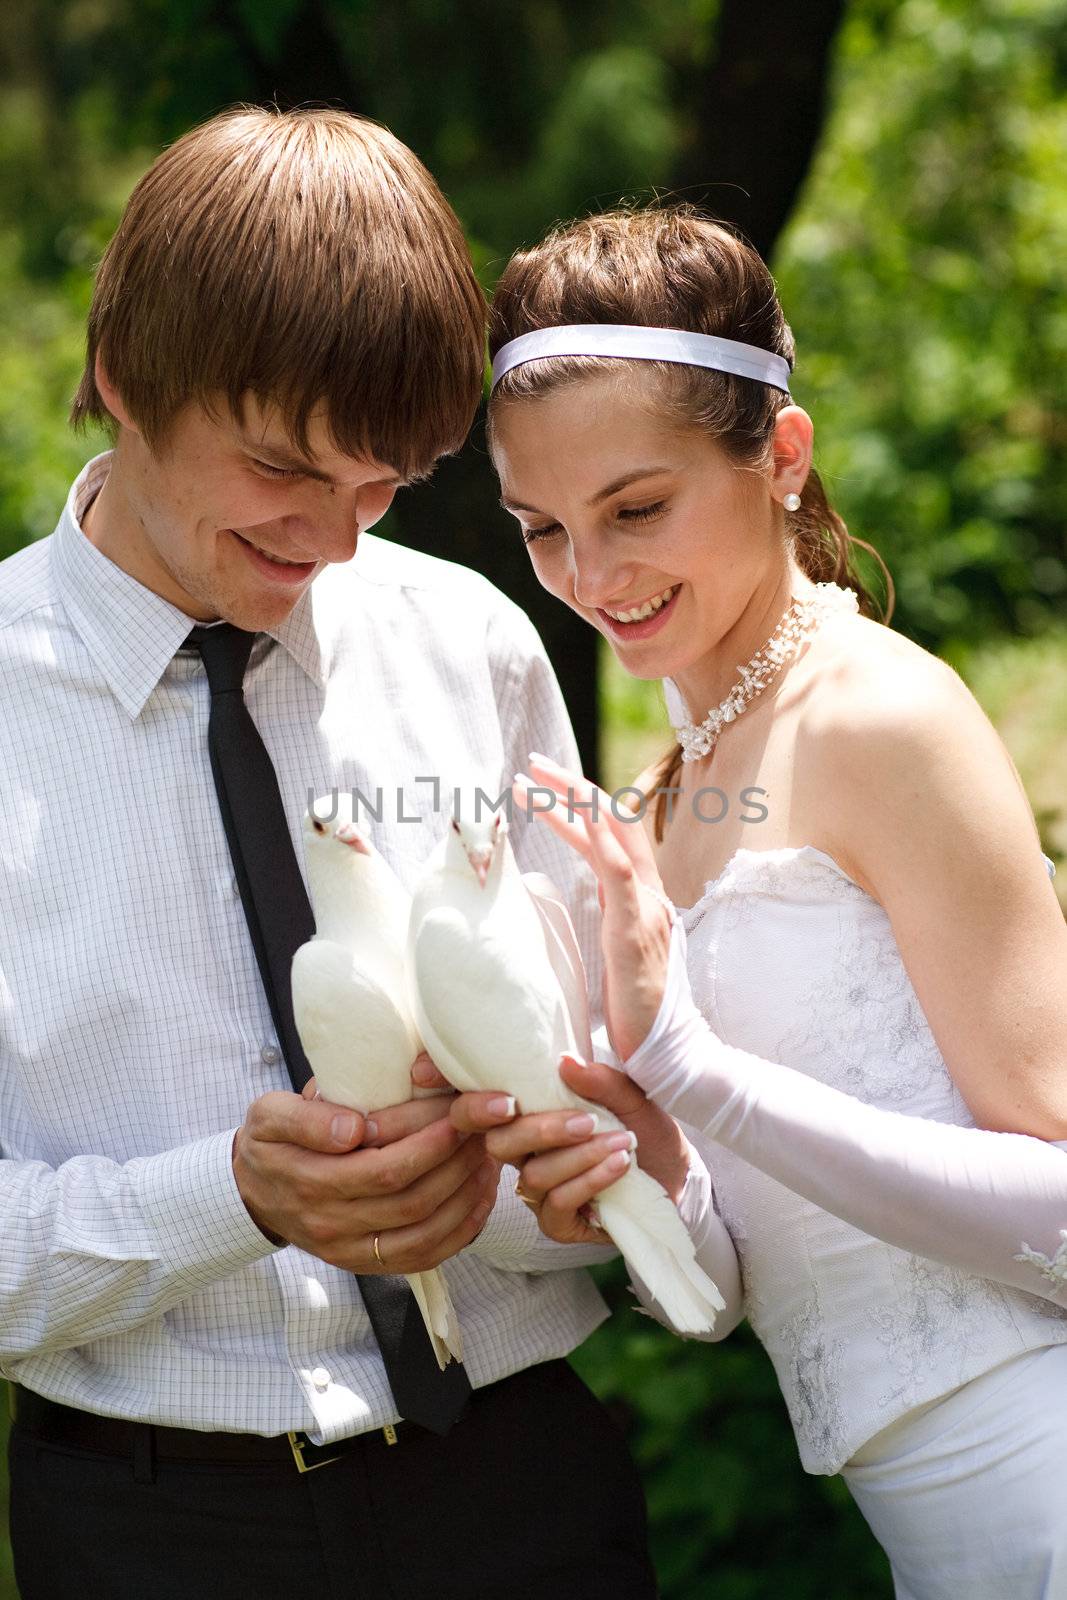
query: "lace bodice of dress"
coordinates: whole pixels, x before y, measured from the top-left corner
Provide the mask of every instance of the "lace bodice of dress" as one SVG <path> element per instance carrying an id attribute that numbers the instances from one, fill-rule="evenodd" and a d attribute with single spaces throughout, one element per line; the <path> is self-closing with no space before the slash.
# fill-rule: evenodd
<path id="1" fill-rule="evenodd" d="M 808 1471 L 836 1472 L 867 1439 L 914 1407 L 938 1397 L 1023 1350 L 1067 1340 L 1067 1316 L 1043 1301 L 883 1244 L 801 1198 L 723 1148 L 713 1162 L 716 1197 L 741 1261 L 748 1317 L 775 1364 Z M 828 855 L 810 845 L 765 851 L 739 850 L 694 906 L 683 912 L 693 995 L 713 1030 L 727 1043 L 797 1069 L 869 1104 L 966 1127 L 973 1122 L 945 1066 L 901 959 L 887 915 Z"/>

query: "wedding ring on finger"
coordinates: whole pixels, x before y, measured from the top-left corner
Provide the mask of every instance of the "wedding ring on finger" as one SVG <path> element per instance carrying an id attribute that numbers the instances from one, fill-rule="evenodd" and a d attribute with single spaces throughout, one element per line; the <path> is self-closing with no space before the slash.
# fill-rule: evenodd
<path id="1" fill-rule="evenodd" d="M 530 1196 L 525 1193 L 522 1187 L 522 1181 L 520 1176 L 515 1185 L 514 1192 L 520 1201 L 536 1213 L 543 1202 L 535 1200 Z"/>
<path id="2" fill-rule="evenodd" d="M 606 1243 L 610 1244 L 614 1242 L 611 1237 L 603 1227 L 593 1204 L 590 1202 L 580 1208 L 578 1214 L 589 1229 L 598 1235 Z"/>
<path id="3" fill-rule="evenodd" d="M 381 1254 L 379 1244 L 380 1234 L 375 1234 L 373 1241 L 373 1253 L 376 1261 L 380 1267 L 385 1268 L 385 1264 Z"/>

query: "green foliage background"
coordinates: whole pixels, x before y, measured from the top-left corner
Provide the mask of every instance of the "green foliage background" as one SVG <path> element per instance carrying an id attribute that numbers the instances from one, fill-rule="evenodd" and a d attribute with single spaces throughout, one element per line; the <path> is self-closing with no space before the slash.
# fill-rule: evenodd
<path id="1" fill-rule="evenodd" d="M 797 397 L 816 417 L 822 474 L 853 529 L 879 546 L 898 586 L 897 624 L 961 668 L 1006 736 L 1039 812 L 1046 849 L 1061 861 L 1067 848 L 1063 804 L 1067 775 L 1067 639 L 1062 628 L 1067 579 L 1067 439 L 1063 374 L 1067 357 L 1067 5 L 1053 0 L 852 0 L 835 54 L 830 115 L 810 178 L 773 262 L 798 341 Z M 299 0 L 34 1 L 0 19 L 9 68 L 0 91 L 0 556 L 51 530 L 71 479 L 95 441 L 73 440 L 63 420 L 78 375 L 91 268 L 136 177 L 165 138 L 242 94 L 273 59 L 296 48 Z M 390 9 L 365 0 L 322 1 L 337 49 L 364 92 L 359 107 L 388 122 L 428 160 L 463 217 L 488 286 L 509 250 L 560 216 L 669 188 L 674 161 L 692 134 L 681 84 L 714 60 L 716 0 L 610 0 L 604 4 L 437 5 L 428 0 Z M 677 1341 L 632 1311 L 616 1271 L 603 1274 L 618 1313 L 579 1353 L 580 1370 L 627 1419 L 648 1492 L 665 1600 L 874 1600 L 890 1592 L 885 1565 L 839 1482 L 803 1476 L 771 1371 L 747 1331 L 712 1349 Z M 606 771 L 623 782 L 662 737 L 654 691 L 604 673 Z M 0 1538 L 0 1600 L 14 1593 Z"/>

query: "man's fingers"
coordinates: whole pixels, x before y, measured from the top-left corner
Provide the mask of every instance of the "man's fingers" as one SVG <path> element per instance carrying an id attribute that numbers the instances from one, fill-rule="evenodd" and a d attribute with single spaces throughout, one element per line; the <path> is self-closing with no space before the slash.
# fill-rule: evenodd
<path id="1" fill-rule="evenodd" d="M 412 1100 L 399 1105 L 371 1112 L 368 1116 L 363 1143 L 365 1148 L 380 1148 L 406 1138 L 443 1119 L 447 1120 L 454 1092 L 449 1090 L 447 1094 L 437 1094 Z"/>
<path id="2" fill-rule="evenodd" d="M 439 1071 L 429 1055 L 421 1051 L 412 1064 L 411 1073 L 412 1082 L 421 1090 L 431 1089 L 451 1092 L 452 1086 Z"/>
<path id="3" fill-rule="evenodd" d="M 310 1150 L 333 1154 L 356 1148 L 364 1133 L 364 1120 L 358 1113 L 322 1100 L 308 1100 L 292 1092 L 274 1091 L 260 1097 L 249 1108 L 244 1125 L 246 1135 L 261 1142 L 291 1144 Z"/>
<path id="4" fill-rule="evenodd" d="M 432 1269 L 470 1243 L 484 1225 L 492 1208 L 495 1196 L 495 1185 L 489 1191 L 483 1174 L 476 1170 L 429 1218 L 416 1224 L 378 1231 L 379 1251 L 384 1266 L 380 1268 L 371 1251 L 371 1263 L 360 1271 L 406 1273 Z"/>
<path id="5" fill-rule="evenodd" d="M 360 1193 L 371 1198 L 392 1194 L 408 1187 L 449 1160 L 465 1142 L 446 1116 L 438 1115 L 425 1126 L 397 1140 L 357 1152 L 363 1158 L 360 1170 Z"/>
<path id="6" fill-rule="evenodd" d="M 513 1096 L 493 1092 L 470 1092 L 457 1095 L 453 1100 L 449 1109 L 449 1115 L 454 1126 L 460 1131 L 467 1134 L 485 1131 L 499 1127 L 501 1123 L 512 1121 L 516 1115 L 516 1102 Z"/>
<path id="7" fill-rule="evenodd" d="M 437 1163 L 401 1188 L 383 1189 L 378 1195 L 362 1197 L 352 1212 L 356 1225 L 363 1230 L 394 1228 L 425 1221 L 464 1184 L 472 1174 L 481 1172 L 487 1182 L 491 1162 L 479 1142 L 468 1141 L 445 1160 Z"/>

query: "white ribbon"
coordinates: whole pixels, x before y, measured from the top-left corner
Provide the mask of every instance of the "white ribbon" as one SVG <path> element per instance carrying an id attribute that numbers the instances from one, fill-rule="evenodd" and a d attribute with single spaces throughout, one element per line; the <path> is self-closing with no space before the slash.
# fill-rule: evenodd
<path id="1" fill-rule="evenodd" d="M 665 361 L 717 370 L 760 381 L 789 393 L 789 363 L 781 356 L 743 342 L 688 331 L 632 325 L 585 324 L 556 326 L 528 333 L 502 346 L 493 361 L 492 380 L 494 386 L 514 367 L 531 361 L 564 356 L 586 356 Z"/>

